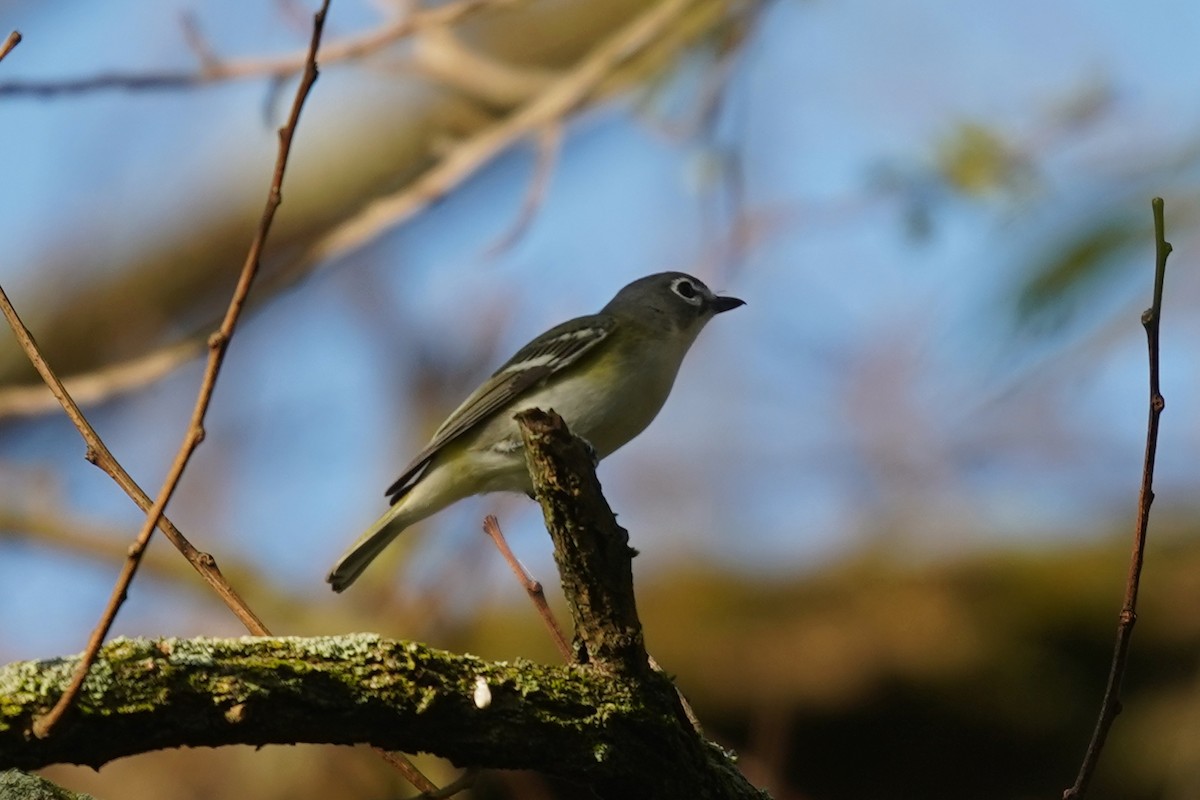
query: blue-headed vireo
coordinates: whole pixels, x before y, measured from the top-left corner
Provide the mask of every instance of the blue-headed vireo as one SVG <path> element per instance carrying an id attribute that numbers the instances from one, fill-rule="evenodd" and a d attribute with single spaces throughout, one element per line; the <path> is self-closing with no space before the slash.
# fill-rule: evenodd
<path id="1" fill-rule="evenodd" d="M 365 532 L 336 563 L 326 579 L 338 593 L 348 587 L 370 563 L 402 530 L 455 502 L 472 495 L 498 491 L 533 493 L 515 413 L 531 407 L 556 410 L 576 435 L 589 442 L 598 460 L 608 456 L 645 429 L 664 405 L 682 361 L 701 329 L 713 316 L 745 304 L 738 298 L 715 295 L 702 281 L 681 272 L 665 272 L 644 277 L 625 286 L 598 314 L 574 318 L 547 331 L 519 350 L 452 413 L 387 491 L 392 506 Z"/>

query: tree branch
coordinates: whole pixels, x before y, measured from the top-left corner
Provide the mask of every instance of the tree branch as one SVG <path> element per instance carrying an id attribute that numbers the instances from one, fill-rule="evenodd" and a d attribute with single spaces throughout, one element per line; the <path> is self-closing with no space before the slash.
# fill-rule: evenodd
<path id="1" fill-rule="evenodd" d="M 532 133 L 560 122 L 586 102 L 611 79 L 619 67 L 643 53 L 658 41 L 669 36 L 696 0 L 658 0 L 600 43 L 574 66 L 504 118 L 464 140 L 434 165 L 393 193 L 377 197 L 359 211 L 326 230 L 289 269 L 303 273 L 310 271 L 314 264 L 328 262 L 361 248 L 387 230 L 408 220 L 445 196 L 499 154 Z"/>
<path id="2" fill-rule="evenodd" d="M 278 131 L 279 147 L 265 207 L 226 312 L 218 330 L 209 337 L 209 355 L 189 424 L 174 460 L 136 538 L 111 595 L 110 600 L 94 630 L 74 678 L 52 709 L 35 723 L 34 731 L 37 736 L 47 736 L 66 714 L 80 690 L 92 660 L 106 637 L 124 600 L 150 538 L 157 526 L 192 456 L 204 437 L 204 423 L 224 358 L 260 266 L 262 252 L 278 208 L 282 201 L 282 184 L 301 110 L 318 76 L 316 60 L 330 0 L 325 0 L 315 15 L 302 78 L 296 92 L 286 124 Z M 232 589 L 228 587 L 225 596 L 233 603 L 233 609 L 253 633 L 263 635 L 270 633 L 266 627 Z M 65 393 L 62 384 L 55 378 L 58 391 Z"/>
<path id="3" fill-rule="evenodd" d="M 194 88 L 214 83 L 257 78 L 284 80 L 304 71 L 305 51 L 282 56 L 234 59 L 220 59 L 208 53 L 203 59 L 199 69 L 179 72 L 105 73 L 81 78 L 38 80 L 16 80 L 0 82 L 0 96 L 31 96 L 45 98 L 107 90 L 144 91 Z M 332 42 L 323 49 L 323 62 L 327 65 L 339 61 L 359 59 L 373 54 L 421 30 L 451 25 L 484 8 L 504 5 L 512 0 L 454 0 L 431 8 L 417 9 L 368 31 Z M 191 43 L 192 37 L 185 25 L 184 35 Z"/>
<path id="4" fill-rule="evenodd" d="M 1149 405 L 1143 467 L 1132 550 L 1127 577 L 1124 600 L 1119 616 L 1116 638 L 1110 670 L 1097 722 L 1074 784 L 1062 793 L 1064 800 L 1077 800 L 1085 795 L 1111 727 L 1120 711 L 1120 694 L 1134 626 L 1137 620 L 1137 603 L 1146 544 L 1150 511 L 1154 496 L 1153 486 L 1160 416 L 1166 404 L 1160 389 L 1160 358 L 1159 333 L 1166 265 L 1173 246 L 1165 239 L 1164 204 L 1162 198 L 1152 199 L 1155 236 L 1155 276 L 1151 306 L 1143 312 L 1141 320 L 1147 337 L 1149 376 Z"/>
<path id="5" fill-rule="evenodd" d="M 637 551 L 628 546 L 628 533 L 618 525 L 596 478 L 592 456 L 556 413 L 532 409 L 516 415 L 522 431 L 526 455 L 534 485 L 555 549 L 555 557 L 576 628 L 577 657 L 599 667 L 644 675 L 646 668 L 663 675 L 664 671 L 646 650 L 633 589 L 631 561 Z M 543 598 L 528 585 L 533 582 L 507 550 L 494 517 L 489 517 L 484 526 L 496 529 L 495 541 L 526 587 L 563 650 L 567 648 Z M 677 710 L 700 737 L 704 735 L 698 719 L 682 692 L 676 691 Z"/>
<path id="6" fill-rule="evenodd" d="M 64 378 L 63 383 L 66 390 L 80 407 L 96 405 L 108 399 L 154 383 L 205 352 L 206 335 L 197 334 L 161 347 L 144 354 Z M 28 385 L 7 386 L 0 390 L 0 419 L 39 416 L 60 407 L 58 401 L 42 382 Z"/>
<path id="7" fill-rule="evenodd" d="M 14 664 L 0 669 L 0 768 L 34 769 L 61 761 L 98 766 L 112 759 L 168 747 L 312 743 L 369 744 L 382 749 L 431 752 L 462 766 L 531 769 L 585 783 L 600 799 L 630 797 L 696 800 L 767 797 L 745 781 L 729 754 L 704 739 L 690 723 L 670 678 L 650 668 L 633 597 L 631 562 L 633 552 L 600 491 L 590 455 L 556 414 L 531 410 L 518 415 L 533 482 L 543 506 L 576 628 L 576 656 L 584 663 L 562 667 L 491 662 L 364 634 L 326 638 L 285 638 L 118 640 L 103 647 L 83 684 L 71 722 L 46 740 L 30 735 L 35 720 L 79 668 L 81 657 Z"/>
<path id="8" fill-rule="evenodd" d="M 730 15 L 752 13 L 735 9 L 760 8 L 721 0 L 660 0 L 593 45 L 563 71 L 546 74 L 547 81 L 531 80 L 512 97 L 532 87 L 544 87 L 522 105 L 485 124 L 473 124 L 461 131 L 446 131 L 436 118 L 412 118 L 457 143 L 436 151 L 443 154 L 430 166 L 430 146 L 414 146 L 420 157 L 389 169 L 390 173 L 415 175 L 394 191 L 301 225 L 293 234 L 294 249 L 281 254 L 276 271 L 261 278 L 255 292 L 259 303 L 405 222 L 452 191 L 477 170 L 522 140 L 549 137 L 582 107 L 646 79 L 688 44 L 713 37 Z M 94 327 L 115 322 L 103 313 L 104 304 L 70 308 L 43 333 L 47 345 L 77 350 L 79 375 L 65 374 L 64 381 L 82 406 L 138 389 L 205 352 L 205 336 L 191 330 L 185 340 L 157 346 L 154 351 L 112 364 L 96 366 L 96 349 L 88 349 Z M 424 37 L 478 9 L 529 6 L 514 0 L 456 0 L 412 13 L 417 16 L 456 12 L 454 19 L 427 17 L 413 29 Z M 53 409 L 40 386 L 17 386 L 0 390 L 0 416 L 32 416 Z M 540 161 L 512 232 L 519 233 L 529 221 L 552 164 L 553 149 L 543 145 L 538 150 Z M 148 275 L 161 273 L 156 260 L 154 269 L 134 278 L 143 291 L 150 291 L 163 309 L 178 307 L 176 284 L 167 289 Z M 321 47 L 323 64 L 355 51 L 335 41 Z M 534 3 L 524 26 L 535 31 L 550 23 L 532 9 L 541 7 Z M 546 62 L 562 56 L 554 49 L 529 58 Z M 287 76 L 299 70 L 298 56 L 287 56 Z M 374 197 L 379 182 L 373 179 L 362 188 Z M 161 256 L 175 264 L 182 257 L 173 251 Z M 209 282 L 189 283 L 207 294 Z M 200 326 L 205 332 L 218 321 L 212 319 Z"/>
<path id="9" fill-rule="evenodd" d="M 554 542 L 554 555 L 575 625 L 576 656 L 580 661 L 617 674 L 645 677 L 650 670 L 633 591 L 631 560 L 636 553 L 628 544 L 628 533 L 620 527 L 601 492 L 590 454 L 557 414 L 531 409 L 517 414 L 535 492 L 543 509 L 546 525 Z"/>
<path id="10" fill-rule="evenodd" d="M 114 640 L 105 645 L 83 688 L 72 723 L 47 740 L 28 735 L 32 719 L 64 689 L 80 658 L 9 664 L 0 670 L 0 768 L 34 769 L 58 762 L 98 766 L 117 758 L 169 747 L 311 743 L 369 744 L 388 749 L 431 752 L 465 766 L 532 769 L 588 783 L 602 798 L 764 798 L 737 771 L 728 757 L 679 724 L 671 704 L 675 692 L 665 679 L 652 674 L 646 682 L 582 667 L 550 667 L 524 662 L 493 662 L 372 635 L 358 634 L 340 637 L 284 638 Z M 480 678 L 487 684 L 491 703 L 478 704 L 475 691 Z"/>

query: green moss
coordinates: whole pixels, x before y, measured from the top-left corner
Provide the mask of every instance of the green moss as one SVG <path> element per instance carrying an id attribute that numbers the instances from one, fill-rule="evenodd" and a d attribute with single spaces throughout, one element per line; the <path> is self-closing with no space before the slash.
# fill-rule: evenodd
<path id="1" fill-rule="evenodd" d="M 0 773 L 0 800 L 94 800 L 91 795 L 71 791 L 58 786 L 43 778 L 16 770 L 7 770 Z"/>

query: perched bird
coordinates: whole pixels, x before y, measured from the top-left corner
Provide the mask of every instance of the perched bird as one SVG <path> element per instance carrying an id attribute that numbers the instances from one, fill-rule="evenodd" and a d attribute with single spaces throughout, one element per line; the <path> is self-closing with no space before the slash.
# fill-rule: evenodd
<path id="1" fill-rule="evenodd" d="M 703 326 L 716 315 L 745 304 L 742 299 L 716 295 L 697 278 L 678 272 L 664 272 L 641 278 L 625 286 L 598 314 L 579 317 L 553 327 L 519 350 L 453 412 L 387 491 L 392 506 L 340 558 L 326 579 L 340 593 L 407 527 L 468 496 L 497 491 L 533 493 L 515 414 L 529 408 L 554 409 L 573 432 L 591 445 L 597 460 L 608 456 L 645 429 L 664 405 L 684 357 Z"/>

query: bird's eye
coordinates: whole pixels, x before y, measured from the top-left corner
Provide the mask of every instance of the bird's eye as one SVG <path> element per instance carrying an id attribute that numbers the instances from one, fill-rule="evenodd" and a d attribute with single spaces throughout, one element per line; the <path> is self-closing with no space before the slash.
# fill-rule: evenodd
<path id="1" fill-rule="evenodd" d="M 695 304 L 699 299 L 699 292 L 693 283 L 685 278 L 680 278 L 672 286 L 673 291 L 682 298 L 690 303 Z"/>

